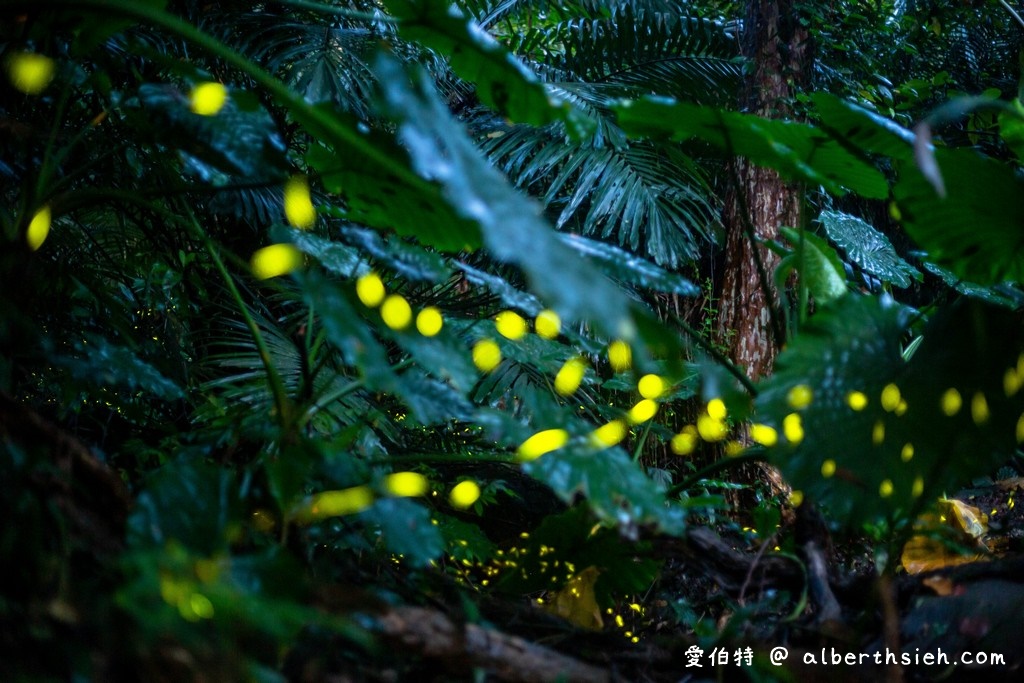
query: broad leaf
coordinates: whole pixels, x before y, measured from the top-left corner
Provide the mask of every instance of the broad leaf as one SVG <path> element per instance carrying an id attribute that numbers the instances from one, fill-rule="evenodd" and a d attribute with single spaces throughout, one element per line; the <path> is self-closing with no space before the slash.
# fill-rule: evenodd
<path id="1" fill-rule="evenodd" d="M 800 232 L 784 226 L 780 231 L 795 248 L 797 252 L 785 258 L 779 269 L 785 271 L 785 266 L 792 266 L 798 270 L 815 301 L 821 304 L 826 304 L 843 296 L 847 291 L 845 275 L 842 263 L 832 248 L 821 238 L 807 231 Z"/>
<path id="2" fill-rule="evenodd" d="M 640 100 L 623 102 L 614 108 L 620 125 L 633 137 L 666 137 L 680 142 L 698 138 L 728 154 L 746 157 L 756 164 L 773 168 L 786 178 L 824 185 L 829 191 L 840 194 L 848 190 L 868 198 L 881 199 L 888 196 L 888 183 L 881 172 L 824 132 L 810 125 L 789 121 L 773 120 L 658 98 L 649 97 Z"/>
<path id="3" fill-rule="evenodd" d="M 886 236 L 861 219 L 849 214 L 824 210 L 818 218 L 830 240 L 846 253 L 848 259 L 867 273 L 901 288 L 909 287 L 914 279 L 921 280 L 920 272 L 900 257 Z"/>
<path id="4" fill-rule="evenodd" d="M 591 446 L 579 443 L 545 455 L 523 465 L 525 471 L 551 487 L 560 498 L 571 503 L 577 495 L 585 496 L 589 506 L 598 518 L 607 524 L 628 527 L 650 524 L 669 534 L 680 534 L 684 527 L 684 516 L 681 510 L 667 505 L 664 493 L 622 449 L 616 448 L 595 452 Z"/>
<path id="5" fill-rule="evenodd" d="M 768 453 L 793 487 L 824 506 L 841 522 L 850 526 L 912 515 L 934 496 L 994 468 L 1014 451 L 1024 396 L 1017 388 L 1017 364 L 1021 348 L 1021 331 L 1009 312 L 964 300 L 928 324 L 921 345 L 908 363 L 902 360 L 900 341 L 906 330 L 906 316 L 891 300 L 848 296 L 818 313 L 777 360 L 776 373 L 764 383 L 756 404 L 756 421 L 775 427 L 780 440 Z M 794 387 L 805 387 L 812 399 L 806 407 L 792 401 Z M 1013 385 L 1007 384 L 1007 373 L 1013 371 Z"/>
<path id="6" fill-rule="evenodd" d="M 627 334 L 635 328 L 629 318 L 628 303 L 621 291 L 559 240 L 556 234 L 542 218 L 536 203 L 519 194 L 478 152 L 460 124 L 453 120 L 446 107 L 438 98 L 429 82 L 422 74 L 411 87 L 401 67 L 391 59 L 381 59 L 378 68 L 388 109 L 397 122 L 399 136 L 408 147 L 417 172 L 442 184 L 448 202 L 480 226 L 486 247 L 497 259 L 518 265 L 526 274 L 534 291 L 566 318 L 592 320 L 611 335 Z"/>
<path id="7" fill-rule="evenodd" d="M 882 155 L 902 161 L 912 161 L 915 134 L 890 120 L 829 93 L 821 92 L 811 96 L 821 120 L 818 126 L 835 137 L 848 143 L 853 149 Z"/>
<path id="8" fill-rule="evenodd" d="M 148 547 L 160 548 L 173 541 L 201 554 L 209 556 L 228 547 L 230 526 L 236 522 L 239 504 L 237 484 L 232 473 L 193 456 L 180 456 L 149 476 L 136 500 L 134 509 L 128 521 L 128 542 L 136 548 Z"/>
<path id="9" fill-rule="evenodd" d="M 471 19 L 463 16 L 446 0 L 386 0 L 385 4 L 400 21 L 399 30 L 402 36 L 433 49 L 449 58 L 453 70 L 462 78 L 477 85 L 476 92 L 484 103 L 515 122 L 539 126 L 558 120 L 565 122 L 567 130 L 573 138 L 583 138 L 591 133 L 595 124 L 587 115 L 567 101 L 560 101 L 547 91 L 544 85 L 514 55 L 492 38 Z"/>
<path id="10" fill-rule="evenodd" d="M 906 229 L 918 244 L 928 252 L 928 258 L 965 279 L 982 284 L 992 284 L 1005 280 L 1024 281 L 1024 182 L 1012 167 L 969 150 L 938 149 L 935 155 L 944 181 L 947 196 L 939 197 L 931 184 L 917 168 L 908 164 L 903 166 L 894 189 L 897 206 Z"/>
<path id="11" fill-rule="evenodd" d="M 588 258 L 609 277 L 627 285 L 685 296 L 697 296 L 701 291 L 694 283 L 682 276 L 664 269 L 615 246 L 569 233 L 561 233 L 561 239 L 581 255 Z"/>
<path id="12" fill-rule="evenodd" d="M 191 112 L 186 94 L 169 84 L 145 84 L 139 87 L 138 97 L 146 116 L 151 120 L 148 128 L 160 143 L 179 150 L 184 154 L 193 156 L 228 174 L 245 177 L 249 181 L 263 180 L 268 181 L 281 180 L 286 176 L 288 167 L 285 155 L 285 145 L 270 114 L 261 107 L 249 108 L 244 107 L 247 98 L 231 98 L 215 116 L 204 116 Z"/>

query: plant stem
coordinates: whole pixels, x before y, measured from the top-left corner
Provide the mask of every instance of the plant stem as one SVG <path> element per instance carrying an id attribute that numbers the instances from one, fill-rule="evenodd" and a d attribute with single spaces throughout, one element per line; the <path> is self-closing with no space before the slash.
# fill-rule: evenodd
<path id="1" fill-rule="evenodd" d="M 670 312 L 669 317 L 677 325 L 703 349 L 708 353 L 731 374 L 738 380 L 751 397 L 757 397 L 758 389 L 749 377 L 709 342 L 696 330 L 678 316 Z"/>

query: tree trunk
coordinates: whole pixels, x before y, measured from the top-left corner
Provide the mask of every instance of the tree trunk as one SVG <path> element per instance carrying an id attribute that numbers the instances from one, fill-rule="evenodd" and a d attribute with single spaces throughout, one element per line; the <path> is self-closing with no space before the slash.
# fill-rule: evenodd
<path id="1" fill-rule="evenodd" d="M 734 183 L 727 199 L 724 217 L 726 242 L 719 328 L 721 339 L 730 348 L 730 358 L 754 380 L 769 374 L 783 337 L 782 319 L 773 320 L 772 307 L 778 308 L 779 295 L 771 280 L 779 258 L 751 241 L 751 234 L 758 240 L 776 239 L 780 225 L 799 226 L 801 222 L 801 202 L 799 188 L 790 183 L 783 182 L 775 171 L 754 166 L 744 159 L 736 159 L 732 169 Z M 745 112 L 773 118 L 792 117 L 790 101 L 808 83 L 813 59 L 812 44 L 808 29 L 800 23 L 796 0 L 749 0 L 743 38 L 745 56 L 750 60 L 751 69 L 745 80 L 741 104 Z"/>

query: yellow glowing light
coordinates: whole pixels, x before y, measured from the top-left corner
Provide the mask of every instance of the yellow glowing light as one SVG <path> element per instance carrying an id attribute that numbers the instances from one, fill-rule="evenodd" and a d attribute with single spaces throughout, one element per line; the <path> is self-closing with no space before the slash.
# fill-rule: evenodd
<path id="1" fill-rule="evenodd" d="M 783 423 L 783 432 L 787 440 L 793 444 L 798 444 L 804 439 L 804 430 L 802 424 L 802 420 L 799 414 L 795 413 L 791 413 L 784 418 Z"/>
<path id="2" fill-rule="evenodd" d="M 787 395 L 787 402 L 794 410 L 799 410 L 809 406 L 813 399 L 813 392 L 810 386 L 802 384 L 794 386 L 790 389 Z"/>
<path id="3" fill-rule="evenodd" d="M 726 442 L 724 450 L 726 456 L 735 457 L 744 451 L 745 447 L 743 443 L 735 440 Z"/>
<path id="4" fill-rule="evenodd" d="M 895 414 L 898 416 L 903 416 L 906 412 L 908 408 L 907 400 L 901 399 L 898 405 L 895 410 Z"/>
<path id="5" fill-rule="evenodd" d="M 1017 371 L 1015 367 L 1010 367 L 1004 374 L 1003 382 L 1004 392 L 1007 397 L 1012 397 L 1016 395 L 1024 382 L 1024 378 Z"/>
<path id="6" fill-rule="evenodd" d="M 419 333 L 426 337 L 432 337 L 438 334 L 441 330 L 443 326 L 443 318 L 439 308 L 432 306 L 428 306 L 419 312 L 416 318 L 416 327 Z"/>
<path id="7" fill-rule="evenodd" d="M 852 391 L 847 394 L 847 404 L 855 411 L 862 411 L 868 404 L 868 399 L 866 395 L 859 391 Z"/>
<path id="8" fill-rule="evenodd" d="M 223 84 L 215 82 L 206 82 L 195 86 L 192 90 L 190 98 L 192 111 L 197 114 L 205 116 L 212 116 L 217 114 L 227 102 L 228 92 Z"/>
<path id="9" fill-rule="evenodd" d="M 638 381 L 638 390 L 641 396 L 646 399 L 655 399 L 661 396 L 664 392 L 666 387 L 663 379 L 659 376 L 655 374 L 646 374 Z"/>
<path id="10" fill-rule="evenodd" d="M 429 482 L 425 476 L 415 472 L 406 471 L 390 474 L 385 478 L 384 487 L 387 492 L 393 496 L 406 497 L 416 497 L 425 495 L 429 488 Z"/>
<path id="11" fill-rule="evenodd" d="M 921 496 L 924 490 L 924 481 L 923 477 L 919 476 L 914 480 L 912 487 L 912 496 L 916 498 Z"/>
<path id="12" fill-rule="evenodd" d="M 251 267 L 254 274 L 258 279 L 267 279 L 287 274 L 300 267 L 303 262 L 302 252 L 292 244 L 276 244 L 257 250 L 251 258 Z"/>
<path id="13" fill-rule="evenodd" d="M 971 408 L 972 419 L 976 425 L 981 425 L 987 422 L 990 416 L 989 408 L 984 394 L 980 392 L 976 392 L 972 397 Z"/>
<path id="14" fill-rule="evenodd" d="M 574 357 L 567 360 L 556 375 L 554 382 L 555 389 L 557 393 L 563 396 L 571 396 L 579 387 L 586 372 L 586 362 L 580 357 Z"/>
<path id="15" fill-rule="evenodd" d="M 693 431 L 684 431 L 677 434 L 671 439 L 670 445 L 674 453 L 685 456 L 691 454 L 695 449 L 698 443 L 698 439 L 695 428 L 691 426 L 689 429 Z"/>
<path id="16" fill-rule="evenodd" d="M 749 431 L 751 439 L 755 442 L 766 447 L 771 447 L 777 444 L 778 438 L 778 433 L 773 427 L 761 424 L 752 424 Z"/>
<path id="17" fill-rule="evenodd" d="M 798 490 L 793 490 L 789 496 L 789 500 L 790 504 L 794 507 L 799 507 L 802 503 L 804 499 L 804 495 L 802 491 Z"/>
<path id="18" fill-rule="evenodd" d="M 512 311 L 503 311 L 496 316 L 495 320 L 496 328 L 499 334 L 511 340 L 518 340 L 525 336 L 528 330 L 526 321 L 518 314 Z"/>
<path id="19" fill-rule="evenodd" d="M 627 414 L 627 418 L 631 424 L 639 424 L 647 421 L 651 419 L 657 414 L 659 406 L 654 400 L 648 399 L 643 399 L 633 406 Z"/>
<path id="20" fill-rule="evenodd" d="M 723 440 L 728 435 L 728 427 L 722 420 L 716 419 L 708 415 L 700 415 L 697 421 L 697 431 L 702 439 L 709 442 L 715 442 Z"/>
<path id="21" fill-rule="evenodd" d="M 456 485 L 451 491 L 449 495 L 449 500 L 452 506 L 458 509 L 466 509 L 473 505 L 480 497 L 481 491 L 477 483 L 471 480 L 464 480 Z"/>
<path id="22" fill-rule="evenodd" d="M 198 593 L 193 593 L 189 599 L 190 606 L 192 611 L 198 618 L 209 619 L 214 616 L 214 609 L 212 603 L 205 595 Z"/>
<path id="23" fill-rule="evenodd" d="M 314 225 L 317 215 L 316 210 L 312 203 L 310 191 L 306 178 L 302 176 L 293 176 L 286 183 L 284 189 L 284 211 L 288 223 L 300 229 L 308 229 Z"/>
<path id="24" fill-rule="evenodd" d="M 606 448 L 614 446 L 618 444 L 626 437 L 628 430 L 626 423 L 620 420 L 614 420 L 592 431 L 589 438 L 590 444 L 597 448 Z"/>
<path id="25" fill-rule="evenodd" d="M 560 333 L 561 321 L 558 314 L 551 310 L 547 309 L 540 312 L 535 319 L 535 330 L 538 336 L 547 339 L 556 339 Z"/>
<path id="26" fill-rule="evenodd" d="M 568 442 L 569 434 L 563 429 L 549 429 L 537 433 L 525 440 L 519 447 L 517 453 L 519 458 L 523 460 L 533 460 L 545 454 L 563 447 Z"/>
<path id="27" fill-rule="evenodd" d="M 38 95 L 49 85 L 55 74 L 55 62 L 51 58 L 35 53 L 21 52 L 13 55 L 8 62 L 8 72 L 12 84 L 17 90 L 30 95 Z"/>
<path id="28" fill-rule="evenodd" d="M 500 347 L 494 340 L 488 339 L 481 339 L 473 345 L 472 354 L 472 359 L 477 368 L 482 372 L 490 372 L 499 365 L 502 359 Z"/>
<path id="29" fill-rule="evenodd" d="M 631 348 L 627 343 L 621 340 L 617 340 L 608 345 L 608 355 L 611 366 L 617 372 L 627 371 L 631 367 L 632 357 Z"/>
<path id="30" fill-rule="evenodd" d="M 390 328 L 394 330 L 403 330 L 411 324 L 413 316 L 411 307 L 407 300 L 402 296 L 397 294 L 393 294 L 386 297 L 381 305 L 380 312 L 383 322 Z"/>
<path id="31" fill-rule="evenodd" d="M 954 388 L 949 388 L 943 395 L 941 399 L 941 411 L 947 416 L 953 416 L 958 413 L 962 405 L 962 399 L 959 391 Z"/>
<path id="32" fill-rule="evenodd" d="M 356 294 L 360 301 L 366 306 L 370 308 L 374 308 L 381 305 L 385 298 L 386 292 L 383 282 L 379 276 L 374 272 L 370 272 L 356 279 Z"/>
<path id="33" fill-rule="evenodd" d="M 900 390 L 896 385 L 890 383 L 883 388 L 880 400 L 883 409 L 889 412 L 895 411 L 899 406 L 902 399 Z"/>
<path id="34" fill-rule="evenodd" d="M 724 421 L 727 415 L 726 407 L 723 401 L 719 398 L 715 398 L 710 401 L 707 406 L 707 413 L 712 418 L 720 421 Z"/>
<path id="35" fill-rule="evenodd" d="M 879 493 L 880 497 L 885 498 L 891 496 L 894 490 L 894 486 L 891 480 L 885 478 L 880 484 L 879 489 Z"/>
<path id="36" fill-rule="evenodd" d="M 354 514 L 360 512 L 370 506 L 373 502 L 373 494 L 369 487 L 364 485 L 341 490 L 327 491 L 316 494 L 304 505 L 297 516 L 301 520 L 310 521 L 327 517 Z"/>
<path id="37" fill-rule="evenodd" d="M 884 442 L 885 436 L 885 423 L 881 420 L 877 420 L 873 427 L 872 434 L 872 441 L 874 445 L 880 445 Z"/>
<path id="38" fill-rule="evenodd" d="M 914 456 L 915 451 L 914 446 L 910 443 L 906 443 L 903 447 L 901 451 L 901 458 L 903 462 L 909 462 Z"/>
<path id="39" fill-rule="evenodd" d="M 826 459 L 823 463 L 821 467 L 821 473 L 824 478 L 830 478 L 834 475 L 837 468 L 835 461 L 831 459 Z"/>
<path id="40" fill-rule="evenodd" d="M 26 234 L 26 241 L 30 249 L 33 251 L 37 250 L 44 242 L 49 234 L 51 223 L 51 210 L 48 205 L 39 209 L 35 214 L 29 224 Z"/>

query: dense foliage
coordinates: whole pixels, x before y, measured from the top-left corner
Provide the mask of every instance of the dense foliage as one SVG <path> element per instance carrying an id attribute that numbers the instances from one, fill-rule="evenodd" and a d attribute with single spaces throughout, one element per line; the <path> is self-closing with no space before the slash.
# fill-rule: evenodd
<path id="1" fill-rule="evenodd" d="M 843 3 L 794 18 L 818 28 L 817 90 L 800 97 L 801 120 L 765 120 L 733 107 L 744 73 L 735 3 L 462 2 L 459 10 L 440 0 L 245 3 L 138 0 L 1 0 L 0 173 L 0 503 L 4 565 L 0 670 L 14 679 L 313 680 L 339 672 L 424 678 L 435 673 L 394 617 L 410 606 L 446 606 L 454 622 L 506 627 L 536 642 L 554 633 L 565 652 L 599 662 L 600 640 L 575 650 L 572 628 L 612 631 L 617 648 L 647 641 L 732 644 L 743 626 L 716 629 L 667 582 L 672 562 L 663 551 L 701 526 L 718 525 L 742 549 L 764 541 L 798 564 L 793 539 L 775 527 L 794 506 L 820 506 L 835 532 L 867 536 L 880 574 L 896 573 L 900 549 L 937 498 L 1016 461 L 1024 434 L 1024 271 L 1024 109 L 1017 94 L 1021 29 L 1003 9 L 937 8 L 920 3 Z M 768 245 L 783 258 L 769 285 L 791 293 L 777 311 L 789 338 L 774 375 L 754 384 L 726 359 L 727 340 L 711 338 L 719 215 L 736 155 L 800 183 L 817 218 Z M 799 586 L 738 609 L 734 624 L 762 612 L 775 627 L 802 616 L 808 588 Z M 731 465 L 754 460 L 774 464 L 792 489 L 783 492 L 729 479 Z M 729 509 L 736 488 L 748 488 L 756 507 Z M 777 671 L 758 658 L 750 676 Z M 472 659 L 479 678 L 495 664 Z"/>

